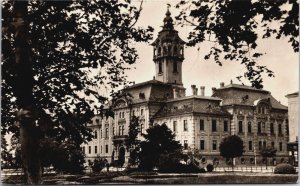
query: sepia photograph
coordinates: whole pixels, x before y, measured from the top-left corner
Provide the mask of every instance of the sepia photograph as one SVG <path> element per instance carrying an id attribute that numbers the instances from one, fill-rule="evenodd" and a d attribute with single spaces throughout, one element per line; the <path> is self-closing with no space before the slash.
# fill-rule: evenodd
<path id="1" fill-rule="evenodd" d="M 59 1 L 41 0 L 2 0 L 1 5 L 1 173 L 1 184 L 6 185 L 135 185 L 240 184 L 285 184 L 294 185 L 298 183 L 299 73 L 299 0 L 88 0 L 63 0 Z"/>

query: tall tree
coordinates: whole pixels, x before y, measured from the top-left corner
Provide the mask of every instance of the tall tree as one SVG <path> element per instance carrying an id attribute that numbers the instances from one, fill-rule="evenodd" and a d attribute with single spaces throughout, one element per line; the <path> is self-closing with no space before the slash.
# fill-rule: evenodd
<path id="1" fill-rule="evenodd" d="M 266 168 L 267 170 L 268 162 L 268 158 L 270 158 L 276 156 L 276 154 L 277 150 L 273 147 L 272 146 L 269 146 L 262 148 L 260 152 L 261 155 L 263 155 L 261 156 L 265 158 L 266 162 Z"/>
<path id="2" fill-rule="evenodd" d="M 125 143 L 127 149 L 130 153 L 129 163 L 133 165 L 135 165 L 137 160 L 137 152 L 138 154 L 140 140 L 137 139 L 139 132 L 140 132 L 139 127 L 140 126 L 139 117 L 135 116 L 132 116 L 129 127 L 128 137 L 126 138 Z"/>
<path id="3" fill-rule="evenodd" d="M 221 141 L 221 142 L 219 147 L 220 155 L 225 158 L 231 159 L 232 169 L 234 168 L 234 163 L 233 159 L 236 157 L 239 157 L 243 155 L 244 149 L 243 142 L 241 138 L 235 135 L 230 136 L 226 137 Z"/>
<path id="4" fill-rule="evenodd" d="M 175 140 L 175 136 L 172 132 L 167 126 L 166 124 L 161 124 L 163 125 L 156 125 L 146 130 L 147 133 L 143 135 L 146 141 L 142 141 L 140 145 L 141 149 L 140 153 L 139 151 L 140 168 L 147 170 L 152 170 L 153 168 L 154 167 L 159 165 L 159 161 L 161 157 L 166 157 L 164 156 L 170 157 L 170 155 L 175 157 L 174 153 L 175 154 L 181 153 L 182 146 L 179 142 Z"/>
<path id="5" fill-rule="evenodd" d="M 181 10 L 179 15 L 176 18 L 182 26 L 187 25 L 192 26 L 192 30 L 189 34 L 187 46 L 194 46 L 199 43 L 208 42 L 212 43 L 209 53 L 203 57 L 207 60 L 213 58 L 220 66 L 224 60 L 239 61 L 246 69 L 244 77 L 248 79 L 255 88 L 263 88 L 263 84 L 262 74 L 265 73 L 272 78 L 275 74 L 268 68 L 257 63 L 258 58 L 264 53 L 257 51 L 258 39 L 274 38 L 279 39 L 283 37 L 287 38 L 292 47 L 295 52 L 299 52 L 299 4 L 297 0 L 262 1 L 246 0 L 228 0 L 222 1 L 208 0 L 204 1 L 200 0 L 182 0 L 175 6 Z M 240 75 L 237 79 L 242 79 Z"/>
<path id="6" fill-rule="evenodd" d="M 151 37 L 152 27 L 138 29 L 135 25 L 139 17 L 142 5 L 136 6 L 127 0 L 111 0 L 95 1 L 18 1 L 14 4 L 10 1 L 2 2 L 3 15 L 2 20 L 3 26 L 2 49 L 2 120 L 1 131 L 5 133 L 10 131 L 21 136 L 22 149 L 27 152 L 22 153 L 25 171 L 27 176 L 27 183 L 41 183 L 38 149 L 39 139 L 44 136 L 53 137 L 62 142 L 69 138 L 79 145 L 92 137 L 85 124 L 95 112 L 103 114 L 102 109 L 107 100 L 108 94 L 115 96 L 114 88 L 127 83 L 124 71 L 137 60 L 137 54 L 133 42 L 147 42 Z M 13 123 L 16 119 L 15 113 L 18 109 L 17 117 L 19 124 Z M 104 94 L 105 90 L 109 93 Z"/>

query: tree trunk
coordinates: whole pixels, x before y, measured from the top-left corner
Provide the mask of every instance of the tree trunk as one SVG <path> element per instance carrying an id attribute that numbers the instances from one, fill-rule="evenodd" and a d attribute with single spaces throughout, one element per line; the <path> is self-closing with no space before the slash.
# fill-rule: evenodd
<path id="1" fill-rule="evenodd" d="M 25 184 L 41 184 L 41 170 L 39 152 L 39 130 L 35 123 L 34 111 L 35 107 L 33 93 L 33 75 L 32 66 L 29 55 L 30 51 L 28 43 L 28 22 L 26 22 L 27 15 L 28 11 L 27 7 L 28 1 L 15 0 L 13 7 L 13 23 L 15 34 L 14 33 L 15 55 L 15 64 L 16 70 L 15 75 L 15 79 L 13 87 L 14 93 L 17 99 L 17 105 L 19 110 L 17 116 L 17 121 L 20 127 L 20 132 L 21 154 L 23 165 L 23 169 L 25 177 Z"/>

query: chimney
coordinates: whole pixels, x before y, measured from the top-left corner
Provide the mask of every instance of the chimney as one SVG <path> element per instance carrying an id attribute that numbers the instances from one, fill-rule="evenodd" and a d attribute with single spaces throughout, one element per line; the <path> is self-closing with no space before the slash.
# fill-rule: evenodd
<path id="1" fill-rule="evenodd" d="M 224 87 L 225 83 L 224 85 L 224 82 L 221 82 L 220 85 L 221 88 Z"/>
<path id="2" fill-rule="evenodd" d="M 201 96 L 205 96 L 205 86 L 200 86 L 201 92 Z"/>
<path id="3" fill-rule="evenodd" d="M 155 80 L 155 76 L 153 76 L 153 80 Z"/>
<path id="4" fill-rule="evenodd" d="M 197 95 L 196 89 L 196 85 L 191 85 L 192 91 L 192 95 Z"/>
<path id="5" fill-rule="evenodd" d="M 133 81 L 133 86 L 135 83 L 135 81 Z"/>
<path id="6" fill-rule="evenodd" d="M 216 88 L 214 87 L 212 87 L 212 93 L 213 95 L 216 91 Z"/>
<path id="7" fill-rule="evenodd" d="M 196 88 L 196 95 L 198 95 L 198 88 Z"/>

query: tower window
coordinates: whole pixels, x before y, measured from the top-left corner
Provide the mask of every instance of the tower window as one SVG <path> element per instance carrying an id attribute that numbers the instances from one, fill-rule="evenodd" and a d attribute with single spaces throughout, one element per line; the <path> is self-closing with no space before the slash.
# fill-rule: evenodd
<path id="1" fill-rule="evenodd" d="M 173 73 L 177 73 L 178 71 L 177 66 L 177 62 L 173 62 Z"/>
<path id="2" fill-rule="evenodd" d="M 159 73 L 162 73 L 162 62 L 159 62 Z"/>
<path id="3" fill-rule="evenodd" d="M 175 45 L 174 50 L 174 55 L 177 55 L 177 47 Z"/>

